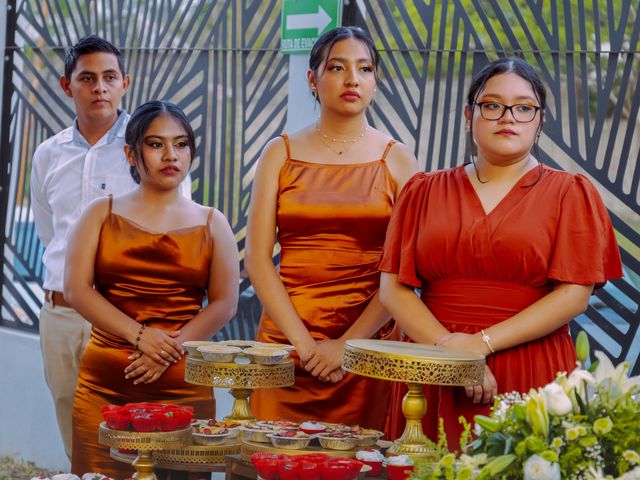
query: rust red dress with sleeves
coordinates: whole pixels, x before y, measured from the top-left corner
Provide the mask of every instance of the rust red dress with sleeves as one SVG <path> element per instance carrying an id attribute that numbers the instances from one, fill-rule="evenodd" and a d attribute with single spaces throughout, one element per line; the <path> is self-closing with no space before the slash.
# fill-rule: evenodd
<path id="1" fill-rule="evenodd" d="M 511 317 L 548 294 L 558 282 L 602 286 L 607 280 L 622 276 L 620 257 L 612 226 L 605 207 L 595 188 L 584 176 L 571 174 L 544 166 L 527 172 L 491 212 L 487 215 L 464 169 L 463 166 L 437 172 L 417 174 L 407 183 L 393 212 L 379 269 L 384 272 L 396 273 L 401 283 L 421 289 L 421 299 L 440 322 L 451 332 L 474 333 Z M 487 363 L 496 378 L 499 392 L 524 391 L 549 383 L 558 371 L 570 371 L 575 367 L 576 355 L 567 324 L 548 335 L 486 357 Z M 450 448 L 457 448 L 461 428 L 457 418 L 463 414 L 470 422 L 475 414 L 489 414 L 488 406 L 473 405 L 462 387 L 427 386 L 428 412 L 423 422 L 427 435 L 435 439 L 438 417 L 443 417 Z M 405 426 L 400 403 L 406 387 L 397 385 L 392 398 L 391 433 L 396 438 Z"/>

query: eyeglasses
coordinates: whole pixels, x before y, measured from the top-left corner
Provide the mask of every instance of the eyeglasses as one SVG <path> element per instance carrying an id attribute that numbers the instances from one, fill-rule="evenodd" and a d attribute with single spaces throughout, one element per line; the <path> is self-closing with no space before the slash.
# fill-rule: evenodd
<path id="1" fill-rule="evenodd" d="M 481 108 L 480 109 L 481 116 L 487 120 L 496 121 L 502 118 L 508 109 L 516 122 L 523 123 L 528 123 L 533 121 L 541 107 L 527 104 L 506 105 L 496 102 L 479 102 L 474 104 Z"/>

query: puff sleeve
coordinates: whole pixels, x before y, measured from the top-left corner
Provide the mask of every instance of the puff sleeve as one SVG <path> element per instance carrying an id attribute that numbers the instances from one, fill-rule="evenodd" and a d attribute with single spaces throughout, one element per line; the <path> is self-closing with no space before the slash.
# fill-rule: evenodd
<path id="1" fill-rule="evenodd" d="M 561 282 L 586 285 L 595 284 L 595 288 L 600 288 L 610 279 L 618 278 L 623 275 L 620 255 L 611 221 L 606 208 L 594 185 L 584 175 L 572 175 L 573 179 L 561 201 L 560 211 L 555 240 L 555 244 L 549 267 L 548 278 Z"/>
<path id="2" fill-rule="evenodd" d="M 422 283 L 418 276 L 416 258 L 417 239 L 421 223 L 423 209 L 426 205 L 429 187 L 429 175 L 423 172 L 418 172 L 405 185 L 393 210 L 387 230 L 382 256 L 378 266 L 379 271 L 398 274 L 398 279 L 401 283 L 418 288 L 422 287 Z"/>

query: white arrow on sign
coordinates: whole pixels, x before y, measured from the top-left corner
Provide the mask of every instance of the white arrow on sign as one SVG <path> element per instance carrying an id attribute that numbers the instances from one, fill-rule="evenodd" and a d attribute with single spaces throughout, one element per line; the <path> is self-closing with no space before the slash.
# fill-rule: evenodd
<path id="1" fill-rule="evenodd" d="M 286 22 L 286 30 L 311 29 L 316 28 L 319 36 L 320 34 L 332 20 L 332 19 L 323 8 L 319 4 L 317 13 L 305 14 L 293 14 L 287 15 Z"/>

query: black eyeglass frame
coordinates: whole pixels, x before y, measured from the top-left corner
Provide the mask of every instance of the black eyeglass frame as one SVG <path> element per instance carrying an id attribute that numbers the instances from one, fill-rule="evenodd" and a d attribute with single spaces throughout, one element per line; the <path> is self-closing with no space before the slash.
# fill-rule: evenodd
<path id="1" fill-rule="evenodd" d="M 493 101 L 488 101 L 486 102 L 476 102 L 475 105 L 479 107 L 481 115 L 485 120 L 492 121 L 497 121 L 501 119 L 505 114 L 508 109 L 512 116 L 517 123 L 530 123 L 536 119 L 537 113 L 543 108 L 535 105 L 524 104 L 520 104 L 506 105 L 499 102 Z M 519 120 L 514 113 L 513 108 L 519 106 L 526 106 L 534 109 L 535 112 L 530 120 Z M 502 111 L 500 115 L 496 118 L 487 118 L 483 112 L 482 106 L 488 104 L 494 104 L 502 106 Z"/>

